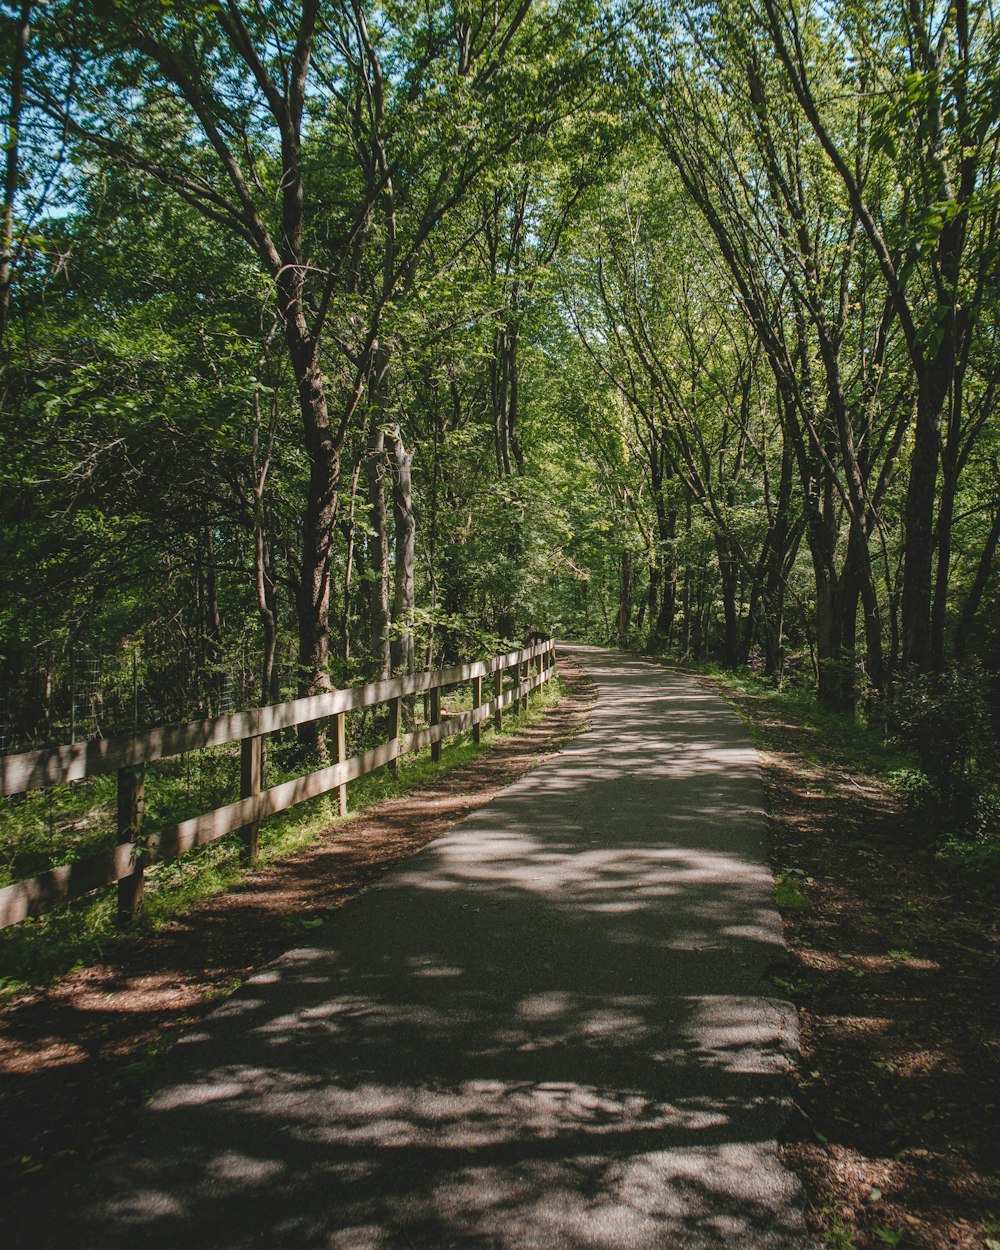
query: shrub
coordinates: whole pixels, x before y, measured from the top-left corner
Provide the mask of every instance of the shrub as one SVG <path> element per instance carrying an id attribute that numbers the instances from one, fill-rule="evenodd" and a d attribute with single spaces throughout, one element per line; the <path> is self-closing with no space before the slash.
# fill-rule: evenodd
<path id="1" fill-rule="evenodd" d="M 990 838 L 997 833 L 997 805 L 993 790 L 997 745 L 992 731 L 987 676 L 978 664 L 951 667 L 941 674 L 924 674 L 901 680 L 896 689 L 894 716 L 898 744 L 915 757 L 919 770 L 897 773 L 894 778 L 934 842 L 944 837 Z"/>

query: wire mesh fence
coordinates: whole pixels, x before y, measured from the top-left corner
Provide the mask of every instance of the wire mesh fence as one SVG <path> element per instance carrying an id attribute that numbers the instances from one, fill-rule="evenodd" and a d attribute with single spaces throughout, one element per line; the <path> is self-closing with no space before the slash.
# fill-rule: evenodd
<path id="1" fill-rule="evenodd" d="M 136 650 L 110 653 L 74 651 L 56 675 L 9 677 L 0 690 L 0 756 L 38 748 L 99 739 L 183 721 L 233 713 L 259 703 L 258 677 L 240 669 L 230 670 L 218 665 L 195 667 L 175 656 Z M 282 698 L 294 697 L 294 665 L 286 665 L 282 674 Z"/>

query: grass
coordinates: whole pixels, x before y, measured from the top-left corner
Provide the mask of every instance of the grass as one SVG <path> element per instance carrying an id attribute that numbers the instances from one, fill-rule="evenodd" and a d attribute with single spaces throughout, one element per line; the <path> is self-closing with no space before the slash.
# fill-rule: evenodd
<path id="1" fill-rule="evenodd" d="M 986 837 L 974 840 L 956 838 L 947 838 L 938 849 L 937 856 L 944 863 L 958 872 L 992 882 L 995 888 L 1000 888 L 1000 843 L 995 838 L 989 841 Z"/>
<path id="2" fill-rule="evenodd" d="M 147 872 L 145 909 L 127 932 L 116 928 L 116 889 L 111 886 L 0 932 L 0 1000 L 100 960 L 110 948 L 140 940 L 201 901 L 236 886 L 245 870 L 239 840 L 234 834 L 174 862 L 152 866 Z M 115 777 L 101 777 L 85 783 L 33 793 L 0 809 L 0 886 L 105 848 L 114 838 Z M 398 779 L 388 766 L 350 784 L 348 819 L 390 797 L 423 787 L 537 721 L 562 698 L 564 687 L 558 676 L 533 694 L 529 708 L 516 715 L 506 709 L 504 731 L 499 735 L 484 722 L 481 746 L 473 743 L 471 733 L 458 734 L 443 741 L 441 762 L 432 761 L 429 749 L 401 757 Z M 202 813 L 238 797 L 239 745 L 202 751 L 202 759 L 176 757 L 151 767 L 147 774 L 146 827 L 150 830 Z M 340 822 L 334 791 L 266 820 L 261 826 L 258 867 L 308 848 Z M 294 766 L 296 747 L 277 744 L 269 754 L 267 783 L 271 786 L 306 769 Z M 464 699 L 460 692 L 444 701 L 448 710 L 457 710 Z M 372 737 L 374 727 L 363 723 L 358 739 Z M 348 742 L 349 753 L 372 744 L 368 741 Z"/>
<path id="3" fill-rule="evenodd" d="M 798 887 L 793 876 L 787 870 L 777 875 L 774 893 L 776 905 L 783 911 L 805 912 L 810 910 L 810 904 Z"/>
<path id="4" fill-rule="evenodd" d="M 845 1224 L 840 1215 L 832 1206 L 828 1205 L 821 1210 L 821 1215 L 826 1219 L 826 1226 L 821 1234 L 824 1245 L 831 1250 L 854 1250 L 855 1242 L 850 1228 Z"/>
<path id="5" fill-rule="evenodd" d="M 115 840 L 117 789 L 113 773 L 71 785 L 52 786 L 0 801 L 0 887 L 81 859 L 104 849 Z M 168 826 L 239 799 L 239 742 L 162 759 L 147 766 L 145 782 L 145 824 L 150 829 Z M 271 737 L 266 784 L 274 785 L 308 771 L 293 732 Z M 386 711 L 367 708 L 347 715 L 347 750 L 350 757 L 382 742 L 386 736 Z M 471 687 L 462 686 L 442 699 L 444 712 L 466 710 L 472 707 Z M 415 698 L 413 707 L 414 729 L 425 725 L 423 699 Z M 367 778 L 357 782 L 359 795 L 379 783 Z M 404 769 L 413 765 L 404 759 Z"/>

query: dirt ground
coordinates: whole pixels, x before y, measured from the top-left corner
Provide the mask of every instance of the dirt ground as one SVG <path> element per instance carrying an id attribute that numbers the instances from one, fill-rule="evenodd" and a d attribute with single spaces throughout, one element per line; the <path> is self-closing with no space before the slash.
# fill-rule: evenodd
<path id="1" fill-rule="evenodd" d="M 775 987 L 800 1005 L 803 1058 L 795 1079 L 798 1116 L 783 1151 L 808 1188 L 811 1226 L 834 1250 L 894 1246 L 948 1250 L 1000 1250 L 1000 918 L 996 894 L 954 873 L 921 849 L 892 790 L 886 784 L 852 771 L 809 728 L 785 722 L 774 700 L 724 691 L 764 733 L 763 763 L 775 870 L 788 885 L 778 896 L 794 903 L 783 909 L 791 961 Z"/>
<path id="2" fill-rule="evenodd" d="M 108 961 L 73 973 L 48 988 L 15 996 L 0 1011 L 0 1192 L 4 1207 L 15 1204 L 42 1178 L 49 1179 L 113 1148 L 131 1128 L 162 1055 L 175 1039 L 246 978 L 301 941 L 303 933 L 375 881 L 397 861 L 413 854 L 585 728 L 596 688 L 566 656 L 559 659 L 567 695 L 532 726 L 496 744 L 470 764 L 453 770 L 434 784 L 383 803 L 332 831 L 330 837 L 304 852 L 245 875 L 239 889 L 206 900 L 153 935 L 118 950 Z"/>

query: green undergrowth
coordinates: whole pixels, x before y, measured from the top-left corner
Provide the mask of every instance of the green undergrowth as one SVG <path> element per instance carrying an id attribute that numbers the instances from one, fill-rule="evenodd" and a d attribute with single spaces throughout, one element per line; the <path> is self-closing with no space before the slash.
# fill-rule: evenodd
<path id="1" fill-rule="evenodd" d="M 123 933 L 115 923 L 116 891 L 111 886 L 0 932 L 0 1000 L 24 989 L 44 985 L 67 972 L 96 962 L 120 944 L 138 941 L 207 898 L 238 886 L 245 870 L 238 836 L 232 835 L 173 862 L 153 866 L 147 871 L 145 906 L 136 923 Z M 563 697 L 564 685 L 558 676 L 533 694 L 530 707 L 516 716 L 506 709 L 503 732 L 498 734 L 484 722 L 481 745 L 473 744 L 471 732 L 445 739 L 440 762 L 431 760 L 430 748 L 401 757 L 398 779 L 389 766 L 352 782 L 348 789 L 350 812 L 345 819 L 336 814 L 336 792 L 309 801 L 265 821 L 261 826 L 258 866 L 281 860 L 316 843 L 331 829 L 388 798 L 423 787 L 536 722 Z M 115 778 L 101 777 L 75 787 L 59 787 L 50 801 L 41 791 L 6 807 L 0 829 L 0 885 L 88 855 L 108 846 L 114 837 Z M 162 761 L 147 773 L 146 828 L 152 831 L 238 798 L 239 747 L 200 752 L 207 759 Z M 295 775 L 293 746 L 272 748 L 266 778 L 269 787 Z M 464 701 L 461 692 L 444 700 L 446 710 L 458 711 Z"/>
<path id="2" fill-rule="evenodd" d="M 54 867 L 69 864 L 106 849 L 115 839 L 117 787 L 115 775 L 103 775 L 70 785 L 52 786 L 0 801 L 0 887 L 36 875 Z M 166 758 L 147 765 L 145 777 L 145 827 L 150 830 L 167 827 L 239 799 L 240 744 L 233 743 Z M 266 785 L 273 786 L 309 771 L 293 731 L 273 735 L 269 743 Z M 387 712 L 383 706 L 376 715 L 369 708 L 347 714 L 347 752 L 350 757 L 384 741 L 388 735 Z M 471 689 L 463 687 L 449 693 L 442 702 L 445 713 L 471 708 Z M 422 698 L 414 699 L 406 728 L 422 728 L 426 723 Z M 372 779 L 364 778 L 352 785 L 364 788 Z"/>
<path id="3" fill-rule="evenodd" d="M 777 873 L 775 880 L 775 903 L 781 911 L 806 912 L 811 906 L 799 887 L 799 883 L 796 878 L 805 877 L 803 870 L 796 868 L 788 868 Z"/>

